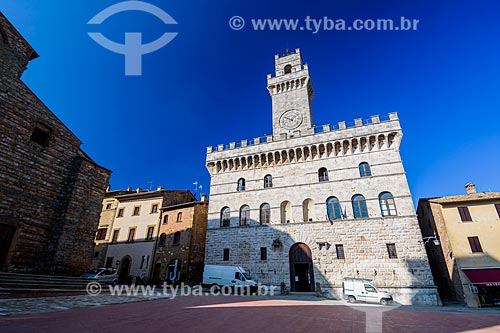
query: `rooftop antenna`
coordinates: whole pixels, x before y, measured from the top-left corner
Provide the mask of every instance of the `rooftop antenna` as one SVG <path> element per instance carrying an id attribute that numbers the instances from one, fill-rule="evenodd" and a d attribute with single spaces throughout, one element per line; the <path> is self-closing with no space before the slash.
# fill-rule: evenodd
<path id="1" fill-rule="evenodd" d="M 152 181 L 148 181 L 147 184 L 149 184 L 149 191 L 151 191 L 153 182 Z"/>

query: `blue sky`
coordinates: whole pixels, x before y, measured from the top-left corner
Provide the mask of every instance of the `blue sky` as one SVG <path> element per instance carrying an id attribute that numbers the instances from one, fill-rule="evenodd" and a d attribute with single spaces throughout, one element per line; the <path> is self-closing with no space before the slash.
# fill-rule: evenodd
<path id="1" fill-rule="evenodd" d="M 149 1 L 170 14 L 179 24 L 167 26 L 150 14 L 138 12 L 124 12 L 111 17 L 98 27 L 85 24 L 97 13 L 119 0 L 70 1 L 4 0 L 0 9 L 42 57 L 31 62 L 22 79 L 84 143 L 82 148 L 100 164 L 112 170 L 111 188 L 162 186 L 172 189 L 193 189 L 193 181 L 200 181 L 206 193 L 209 188 L 209 176 L 204 165 L 206 146 L 253 138 L 272 131 L 271 116 L 271 101 L 266 89 L 266 74 L 273 71 L 274 55 L 300 46 L 305 63 L 309 64 L 314 87 L 313 115 L 316 125 L 399 112 L 404 134 L 401 151 L 414 198 L 465 193 L 464 184 L 474 181 L 480 191 L 499 191 L 500 101 L 500 1 L 484 1 L 316 1 L 255 0 L 251 1 Z M 304 18 L 308 15 L 313 18 L 354 19 L 399 18 L 403 16 L 420 20 L 417 31 L 320 31 L 315 34 L 309 31 L 254 31 L 249 27 L 251 18 Z M 124 57 L 105 50 L 88 37 L 87 32 L 101 32 L 109 39 L 122 43 L 126 31 L 142 32 L 144 42 L 154 41 L 165 32 L 178 32 L 178 36 L 161 50 L 143 57 L 143 76 L 124 77 Z M 227 21 L 236 14 L 247 20 L 247 25 L 240 31 L 231 30 Z"/>

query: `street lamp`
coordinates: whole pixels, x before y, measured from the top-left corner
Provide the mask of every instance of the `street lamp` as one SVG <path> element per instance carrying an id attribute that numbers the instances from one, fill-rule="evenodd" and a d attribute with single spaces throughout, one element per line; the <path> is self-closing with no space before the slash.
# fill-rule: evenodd
<path id="1" fill-rule="evenodd" d="M 440 241 L 436 233 L 436 231 L 434 231 L 434 235 L 432 236 L 427 237 L 423 237 L 423 244 L 425 245 L 431 241 L 433 241 L 433 242 L 435 246 L 439 246 L 440 245 Z"/>

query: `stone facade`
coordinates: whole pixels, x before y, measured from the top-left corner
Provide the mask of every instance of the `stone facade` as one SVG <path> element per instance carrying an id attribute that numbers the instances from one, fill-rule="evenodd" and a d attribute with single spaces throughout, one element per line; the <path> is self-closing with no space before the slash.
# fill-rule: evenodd
<path id="1" fill-rule="evenodd" d="M 439 300 L 421 239 L 412 199 L 399 151 L 402 133 L 397 113 L 390 113 L 386 119 L 374 115 L 368 120 L 356 119 L 352 125 L 342 121 L 335 125 L 313 126 L 310 104 L 313 93 L 307 68 L 302 62 L 299 50 L 276 58 L 276 77 L 268 76 L 268 87 L 273 103 L 273 136 L 207 148 L 207 167 L 211 175 L 210 196 L 205 264 L 239 265 L 249 270 L 255 279 L 264 284 L 277 285 L 284 283 L 292 290 L 304 289 L 303 280 L 307 278 L 305 289 L 311 291 L 320 289 L 340 298 L 343 277 L 371 278 L 377 286 L 392 293 L 397 301 L 404 304 L 438 304 Z M 294 254 L 299 244 L 305 244 L 311 253 Z"/>
<path id="2" fill-rule="evenodd" d="M 100 224 L 96 235 L 95 260 L 94 267 L 105 266 L 118 269 L 120 282 L 129 282 L 134 278 L 149 282 L 152 266 L 161 218 L 161 211 L 162 207 L 197 201 L 189 190 L 168 190 L 158 187 L 156 191 L 143 190 L 139 188 L 133 192 L 131 188 L 125 191 L 116 191 L 107 193 L 103 202 Z M 99 229 L 107 234 L 105 239 L 99 240 Z"/>
<path id="3" fill-rule="evenodd" d="M 37 97 L 20 79 L 29 61 L 39 56 L 0 12 L 0 196 L 0 266 L 3 271 L 54 274 L 79 275 L 90 266 L 93 254 L 93 239 L 99 217 L 101 203 L 111 172 L 99 166 L 80 149 L 81 142 Z"/>
<path id="4" fill-rule="evenodd" d="M 418 219 L 422 234 L 426 240 L 425 244 L 435 282 L 443 300 L 464 303 L 471 307 L 497 306 L 500 298 L 500 246 L 498 240 L 498 236 L 500 232 L 500 192 L 494 192 L 476 193 L 474 184 L 469 183 L 466 187 L 469 193 L 465 195 L 450 196 L 437 198 L 420 199 L 418 206 Z M 474 249 L 470 238 L 477 238 L 478 246 Z"/>
<path id="5" fill-rule="evenodd" d="M 205 251 L 206 228 L 207 224 L 208 203 L 206 200 L 206 196 L 202 196 L 202 200 L 198 201 L 165 207 L 162 208 L 162 213 L 161 222 L 154 261 L 155 263 L 153 277 L 154 283 L 161 283 L 166 282 L 170 284 L 183 283 L 194 285 L 201 284 L 202 279 Z"/>

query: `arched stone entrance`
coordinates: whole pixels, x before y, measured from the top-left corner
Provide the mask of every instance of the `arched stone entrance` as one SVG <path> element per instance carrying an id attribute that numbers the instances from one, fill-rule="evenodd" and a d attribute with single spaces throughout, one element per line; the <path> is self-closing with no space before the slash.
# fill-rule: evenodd
<path id="1" fill-rule="evenodd" d="M 291 282 L 291 291 L 298 292 L 314 292 L 315 290 L 314 274 L 311 250 L 305 243 L 296 243 L 290 248 L 289 255 L 290 274 Z"/>

